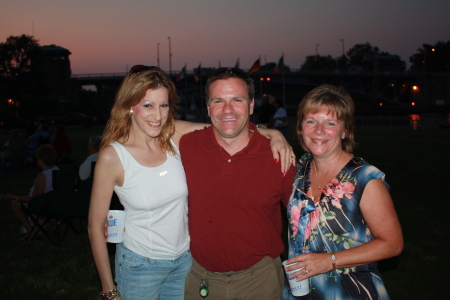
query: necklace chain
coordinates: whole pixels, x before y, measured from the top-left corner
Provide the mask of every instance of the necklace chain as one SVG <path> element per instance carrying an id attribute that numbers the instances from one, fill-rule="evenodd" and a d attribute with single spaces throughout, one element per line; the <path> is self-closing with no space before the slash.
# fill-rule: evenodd
<path id="1" fill-rule="evenodd" d="M 312 163 L 314 164 L 315 172 L 315 176 L 317 183 L 318 181 L 318 173 L 315 161 Z M 322 185 L 318 185 L 317 187 L 320 191 L 321 190 L 323 189 L 326 182 L 326 177 L 325 180 L 323 184 Z"/>
<path id="2" fill-rule="evenodd" d="M 315 160 L 313 162 L 315 170 L 315 177 L 317 183 L 318 181 L 318 172 Z M 325 180 L 323 184 L 316 187 L 320 190 L 322 190 L 325 186 L 325 185 L 327 182 L 327 177 L 325 177 Z M 332 172 L 335 168 L 340 159 L 342 152 L 341 152 L 338 159 L 333 166 L 333 167 L 330 172 Z M 327 174 L 327 173 L 328 172 L 324 173 Z"/>

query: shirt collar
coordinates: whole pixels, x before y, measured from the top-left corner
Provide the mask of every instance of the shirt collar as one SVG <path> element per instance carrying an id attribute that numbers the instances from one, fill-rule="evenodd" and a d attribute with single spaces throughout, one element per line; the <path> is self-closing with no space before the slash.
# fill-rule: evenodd
<path id="1" fill-rule="evenodd" d="M 254 132 L 253 133 L 247 146 L 245 147 L 240 151 L 235 154 L 236 155 L 240 155 L 244 152 L 248 154 L 257 154 L 260 148 L 262 140 L 260 139 L 265 139 L 257 130 L 256 126 L 253 123 L 249 122 L 249 130 Z M 213 148 L 217 147 L 222 148 L 218 143 L 214 134 L 213 127 L 212 125 L 205 129 L 206 131 L 206 146 L 209 148 Z"/>

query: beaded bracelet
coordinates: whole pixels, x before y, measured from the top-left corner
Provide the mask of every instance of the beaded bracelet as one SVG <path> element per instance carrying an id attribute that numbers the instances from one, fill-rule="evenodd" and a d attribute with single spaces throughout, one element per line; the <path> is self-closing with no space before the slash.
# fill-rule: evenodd
<path id="1" fill-rule="evenodd" d="M 121 296 L 119 292 L 115 286 L 113 289 L 107 292 L 103 292 L 103 290 L 100 294 L 101 297 L 106 300 L 115 300 L 119 298 Z"/>

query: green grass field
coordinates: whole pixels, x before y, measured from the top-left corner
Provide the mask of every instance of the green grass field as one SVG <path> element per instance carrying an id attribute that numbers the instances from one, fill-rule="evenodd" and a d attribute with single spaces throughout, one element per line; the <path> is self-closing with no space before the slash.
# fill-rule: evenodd
<path id="1" fill-rule="evenodd" d="M 443 299 L 447 293 L 444 283 L 450 262 L 449 256 L 450 248 L 450 223 L 446 216 L 450 209 L 449 199 L 443 191 L 450 185 L 450 130 L 442 130 L 430 131 L 387 128 L 389 129 L 359 129 L 356 134 L 356 139 L 359 145 L 353 153 L 362 157 L 385 172 L 402 226 L 405 239 L 405 249 L 400 257 L 380 262 L 379 266 L 392 299 Z M 45 239 L 23 243 L 19 242 L 20 235 L 18 222 L 13 217 L 8 203 L 1 202 L 0 210 L 0 299 L 97 299 L 101 288 L 91 254 L 87 233 L 76 235 L 70 231 L 62 244 L 58 248 Z M 23 170 L 0 173 L 0 194 L 7 193 L 27 194 L 38 171 L 34 168 L 27 168 Z M 68 128 L 66 131 L 70 138 L 74 152 L 72 156 L 76 163 L 81 163 L 86 156 L 86 145 L 88 136 L 101 133 L 101 128 L 84 129 Z M 302 152 L 295 138 L 291 140 L 298 157 Z"/>

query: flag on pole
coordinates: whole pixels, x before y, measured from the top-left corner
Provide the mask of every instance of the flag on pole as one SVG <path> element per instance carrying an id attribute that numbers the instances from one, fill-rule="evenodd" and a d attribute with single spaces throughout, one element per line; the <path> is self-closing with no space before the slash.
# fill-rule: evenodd
<path id="1" fill-rule="evenodd" d="M 199 82 L 200 81 L 201 71 L 201 63 L 200 63 L 194 75 L 194 80 L 195 82 Z"/>
<path id="2" fill-rule="evenodd" d="M 186 76 L 186 63 L 185 65 L 180 72 L 176 78 L 176 81 L 180 81 L 180 80 L 185 78 Z"/>
<path id="3" fill-rule="evenodd" d="M 250 69 L 248 73 L 251 74 L 256 72 L 260 70 L 260 58 L 258 58 L 254 63 Z"/>
<path id="4" fill-rule="evenodd" d="M 282 55 L 279 60 L 278 63 L 279 64 L 275 66 L 273 70 L 274 70 L 274 72 L 278 73 L 282 72 L 281 71 L 284 67 L 284 55 Z"/>
<path id="5" fill-rule="evenodd" d="M 236 66 L 234 67 L 239 69 L 240 67 L 240 62 L 239 58 L 238 58 L 235 65 Z"/>

